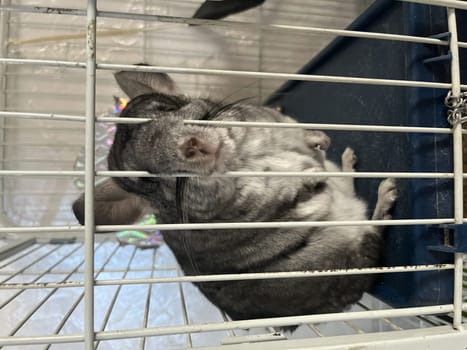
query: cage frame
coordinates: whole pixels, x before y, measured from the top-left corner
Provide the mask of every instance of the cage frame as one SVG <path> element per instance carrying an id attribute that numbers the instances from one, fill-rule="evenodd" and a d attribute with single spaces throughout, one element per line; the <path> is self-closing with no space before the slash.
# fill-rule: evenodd
<path id="1" fill-rule="evenodd" d="M 435 87 L 449 89 L 453 97 L 458 97 L 467 86 L 460 83 L 458 47 L 467 48 L 467 43 L 458 43 L 455 9 L 467 10 L 467 3 L 457 0 L 407 0 L 403 1 L 447 7 L 450 41 L 430 38 L 425 43 L 448 45 L 452 54 L 451 67 L 451 83 L 436 83 L 412 82 L 384 79 L 369 79 L 273 73 L 149 66 L 145 67 L 111 64 L 97 64 L 96 59 L 96 21 L 99 16 L 111 16 L 115 18 L 137 18 L 145 15 L 137 15 L 102 12 L 97 10 L 97 0 L 88 0 L 86 10 L 12 6 L 0 6 L 1 11 L 27 11 L 86 16 L 87 26 L 86 38 L 87 48 L 87 62 L 77 62 L 0 58 L 0 65 L 19 64 L 42 65 L 86 70 L 86 116 L 58 116 L 51 114 L 41 114 L 1 112 L 1 116 L 71 120 L 76 117 L 85 123 L 86 166 L 84 171 L 14 171 L 0 170 L 2 176 L 38 175 L 43 176 L 85 176 L 85 226 L 21 228 L 11 227 L 0 228 L 0 232 L 39 232 L 43 231 L 68 232 L 84 232 L 85 268 L 84 276 L 85 326 L 83 334 L 69 335 L 54 335 L 39 337 L 0 337 L 0 346 L 83 342 L 86 350 L 94 349 L 94 342 L 103 340 L 219 330 L 258 326 L 274 326 L 331 320 L 412 315 L 454 313 L 452 327 L 448 326 L 410 331 L 389 332 L 385 334 L 378 334 L 378 339 L 372 334 L 320 339 L 268 343 L 269 349 L 282 348 L 297 349 L 314 348 L 331 349 L 355 346 L 365 346 L 371 349 L 379 349 L 389 345 L 403 348 L 439 345 L 443 346 L 464 347 L 467 337 L 462 320 L 462 311 L 467 309 L 462 300 L 462 277 L 464 258 L 462 253 L 455 252 L 454 263 L 443 266 L 425 266 L 426 269 L 454 269 L 454 289 L 453 304 L 383 311 L 369 311 L 362 314 L 337 314 L 302 316 L 264 320 L 232 321 L 221 324 L 211 324 L 136 330 L 96 332 L 93 324 L 94 306 L 94 286 L 119 283 L 115 281 L 97 282 L 94 276 L 94 256 L 95 232 L 112 230 L 142 228 L 136 225 L 94 226 L 94 176 L 155 176 L 141 172 L 95 172 L 94 160 L 95 122 L 109 122 L 113 120 L 96 120 L 95 104 L 96 69 L 199 74 L 218 74 L 262 78 L 271 78 L 363 84 L 391 84 L 399 86 Z M 329 176 L 368 177 L 385 177 L 390 176 L 410 178 L 415 177 L 452 178 L 454 182 L 454 218 L 423 220 L 382 220 L 370 223 L 379 225 L 446 224 L 467 224 L 463 210 L 463 181 L 462 136 L 462 123 L 454 123 L 453 129 L 437 128 L 418 128 L 416 132 L 435 132 L 452 134 L 453 144 L 454 169 L 452 173 L 417 174 L 413 173 L 326 173 Z M 154 225 L 150 227 L 155 229 L 178 230 L 203 227 L 222 228 L 224 224 L 175 224 L 171 225 Z M 283 223 L 242 224 L 247 227 L 290 226 L 320 226 L 315 222 Z M 183 18 L 157 16 L 151 20 L 169 21 L 196 24 L 210 23 L 208 21 Z M 272 174 L 254 173 L 232 173 L 224 176 L 303 176 L 303 174 L 277 173 Z M 335 271 L 329 273 L 361 273 L 398 272 L 398 268 L 383 268 L 364 271 Z M 200 277 L 178 277 L 175 281 L 198 281 L 227 278 L 224 276 L 204 276 Z M 250 275 L 251 279 L 271 277 L 283 278 L 284 274 L 291 278 L 308 274 L 304 273 Z M 120 281 L 120 284 L 158 283 L 164 281 L 157 278 Z M 330 222 L 325 225 L 366 225 L 369 221 L 355 222 Z M 38 285 L 1 285 L 0 288 L 46 288 Z M 382 40 L 415 40 L 407 36 L 388 36 L 379 36 Z M 371 33 L 351 33 L 344 30 L 335 34 L 357 35 L 361 37 L 372 37 Z M 403 127 L 390 129 L 399 132 L 411 132 L 410 128 Z M 224 349 L 240 349 L 243 345 L 223 345 Z M 389 127 L 365 127 L 374 131 L 380 131 Z M 261 348 L 262 344 L 248 344 L 250 349 Z M 355 125 L 347 128 L 364 130 L 365 126 Z M 49 285 L 59 288 L 66 286 L 63 282 Z M 294 125 L 293 127 L 313 128 L 313 125 Z M 288 30 L 311 30 L 300 28 L 277 28 Z M 327 272 L 312 272 L 308 275 L 323 275 Z M 328 128 L 343 128 L 339 125 L 327 125 Z M 306 176 L 321 176 L 320 172 Z M 420 267 L 402 267 L 415 270 Z M 242 223 L 236 223 L 240 229 Z M 247 276 L 235 276 L 240 279 Z M 117 122 L 128 122 L 122 119 Z"/>

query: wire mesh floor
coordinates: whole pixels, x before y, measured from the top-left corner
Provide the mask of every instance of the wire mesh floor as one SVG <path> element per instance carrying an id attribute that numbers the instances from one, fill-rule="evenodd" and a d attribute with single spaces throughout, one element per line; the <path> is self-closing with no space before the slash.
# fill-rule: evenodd
<path id="1" fill-rule="evenodd" d="M 206 300 L 196 287 L 189 283 L 138 284 L 140 285 L 101 285 L 95 287 L 95 330 L 119 330 L 225 321 L 225 316 Z M 0 290 L 0 336 L 29 336 L 49 334 L 74 334 L 84 332 L 84 290 L 81 286 L 68 288 L 8 289 Z M 36 243 L 0 262 L 0 283 L 67 282 L 83 281 L 84 252 L 82 243 L 60 244 Z M 168 247 L 164 245 L 157 249 L 139 249 L 134 246 L 121 246 L 112 238 L 95 243 L 95 276 L 97 280 L 160 277 L 172 277 L 182 275 L 175 259 Z M 240 341 L 246 336 L 273 333 L 273 329 L 251 329 L 247 331 L 201 333 L 105 341 L 97 343 L 97 349 L 172 349 L 212 346 Z M 338 322 L 301 326 L 292 334 L 287 333 L 275 338 L 280 339 L 319 337 L 430 327 L 441 323 L 438 319 L 411 317 L 400 318 Z M 369 295 L 365 295 L 360 302 L 352 307 L 351 311 L 389 308 Z M 15 347 L 10 345 L 4 349 L 82 349 L 82 343 L 71 344 L 37 345 Z M 257 335 L 256 341 L 264 339 Z"/>

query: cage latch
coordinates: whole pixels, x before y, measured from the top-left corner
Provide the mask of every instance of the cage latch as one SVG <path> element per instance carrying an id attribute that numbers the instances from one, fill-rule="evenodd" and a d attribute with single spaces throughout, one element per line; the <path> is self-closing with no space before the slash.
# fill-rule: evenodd
<path id="1" fill-rule="evenodd" d="M 453 126 L 459 123 L 464 124 L 467 120 L 467 92 L 462 92 L 457 96 L 453 96 L 450 90 L 445 99 L 445 104 L 448 109 L 448 122 Z"/>
<path id="2" fill-rule="evenodd" d="M 441 244 L 434 246 L 429 246 L 428 249 L 431 250 L 444 252 L 451 253 L 467 253 L 467 224 L 444 224 L 436 227 L 440 229 L 441 237 Z"/>

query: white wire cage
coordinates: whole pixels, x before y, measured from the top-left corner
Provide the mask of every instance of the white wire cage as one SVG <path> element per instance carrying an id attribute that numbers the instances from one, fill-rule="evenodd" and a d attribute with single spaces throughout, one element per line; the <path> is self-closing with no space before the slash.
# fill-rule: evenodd
<path id="1" fill-rule="evenodd" d="M 274 2 L 223 22 L 204 21 L 212 25 L 187 27 L 186 23 L 199 23 L 189 18 L 200 2 L 137 2 L 128 4 L 115 1 L 99 3 L 99 12 L 94 1 L 89 1 L 86 9 L 74 3 L 46 4 L 42 7 L 12 1 L 2 4 L 2 51 L 3 107 L 2 162 L 2 202 L 5 255 L 12 255 L 1 261 L 1 316 L 5 325 L 0 342 L 6 348 L 95 348 L 101 349 L 218 347 L 229 348 L 343 348 L 365 344 L 376 348 L 390 344 L 394 346 L 459 346 L 466 340 L 462 330 L 462 254 L 456 254 L 454 264 L 386 268 L 354 271 L 304 272 L 248 276 L 242 275 L 192 277 L 183 276 L 168 248 L 164 246 L 156 250 L 139 250 L 132 246 L 120 247 L 111 236 L 94 236 L 94 231 L 133 229 L 138 226 L 93 227 L 92 200 L 88 201 L 85 228 L 77 226 L 70 209 L 71 202 L 79 193 L 72 179 L 84 176 L 88 198 L 92 198 L 96 157 L 94 151 L 97 125 L 93 117 L 108 109 L 112 95 L 121 94 L 111 81 L 109 71 L 122 69 L 173 72 L 186 92 L 193 94 L 256 96 L 260 103 L 286 79 L 397 85 L 443 88 L 457 96 L 467 87 L 460 82 L 456 53 L 467 44 L 456 40 L 455 9 L 467 9 L 462 1 L 418 1 L 436 6 L 448 6 L 451 40 L 397 35 L 341 31 L 368 3 L 345 1 L 346 11 L 332 9 L 338 2 L 315 2 L 311 5 L 298 1 L 281 6 Z M 317 276 L 326 274 L 398 272 L 455 269 L 454 304 L 394 309 L 367 295 L 351 311 L 340 314 L 314 315 L 265 320 L 230 321 L 205 300 L 189 282 L 207 280 Z M 446 83 L 413 82 L 399 80 L 312 76 L 294 73 L 336 35 L 353 35 L 451 46 L 452 80 Z M 358 177 L 411 177 L 454 178 L 456 210 L 452 218 L 409 219 L 376 224 L 462 224 L 462 128 L 460 123 L 451 128 L 419 128 L 421 132 L 449 133 L 453 135 L 454 171 L 449 173 L 358 173 Z M 326 129 L 416 132 L 412 127 L 320 125 Z M 289 324 L 303 324 L 294 335 L 277 334 L 272 327 Z M 86 170 L 72 170 L 83 142 L 86 146 Z M 194 226 L 176 224 L 152 226 L 164 230 L 189 228 Z M 277 223 L 238 223 L 246 227 L 266 227 Z M 135 67 L 130 64 L 141 61 L 150 62 L 151 67 Z M 115 172 L 97 171 L 98 176 L 120 176 Z M 297 226 L 319 224 L 290 222 L 281 225 Z M 317 37 L 309 32 L 329 32 L 331 36 Z M 453 314 L 453 321 L 432 316 Z M 368 222 L 326 223 L 362 225 Z M 65 239 L 78 236 L 78 242 L 70 243 Z M 99 37 L 112 37 L 110 44 Z M 196 44 L 189 48 L 186 43 L 194 40 Z M 336 176 L 356 176 L 339 172 Z M 219 229 L 231 224 L 216 224 Z M 249 174 L 226 174 L 231 177 Z M 317 27 L 309 24 L 313 17 Z"/>

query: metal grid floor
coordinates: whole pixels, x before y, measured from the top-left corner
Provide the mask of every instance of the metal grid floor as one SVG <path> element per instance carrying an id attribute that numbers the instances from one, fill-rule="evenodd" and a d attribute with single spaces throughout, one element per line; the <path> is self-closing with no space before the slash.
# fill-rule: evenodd
<path id="1" fill-rule="evenodd" d="M 120 330 L 224 321 L 225 317 L 190 283 L 162 283 L 164 284 L 102 285 L 95 287 L 95 320 L 96 330 Z M 442 324 L 439 319 L 411 317 L 401 318 L 350 321 L 303 325 L 293 333 L 275 334 L 273 329 L 257 329 L 187 334 L 97 342 L 96 349 L 169 349 L 194 348 L 247 341 L 263 341 L 275 339 L 290 339 L 320 337 L 424 328 Z M 83 332 L 84 325 L 83 298 L 85 290 L 81 287 L 63 288 L 23 289 L 0 289 L 0 336 L 29 336 L 49 334 L 74 334 Z M 0 262 L 0 280 L 2 284 L 15 283 L 78 282 L 83 281 L 84 248 L 82 243 L 60 244 L 36 243 Z M 111 237 L 95 244 L 95 280 L 159 277 L 174 277 L 182 274 L 173 255 L 166 244 L 159 248 L 142 250 L 132 246 L 121 246 Z M 82 349 L 82 343 L 17 346 L 6 346 L 5 349 Z M 351 311 L 376 310 L 388 307 L 369 295 L 365 295 L 359 304 L 353 306 Z"/>

